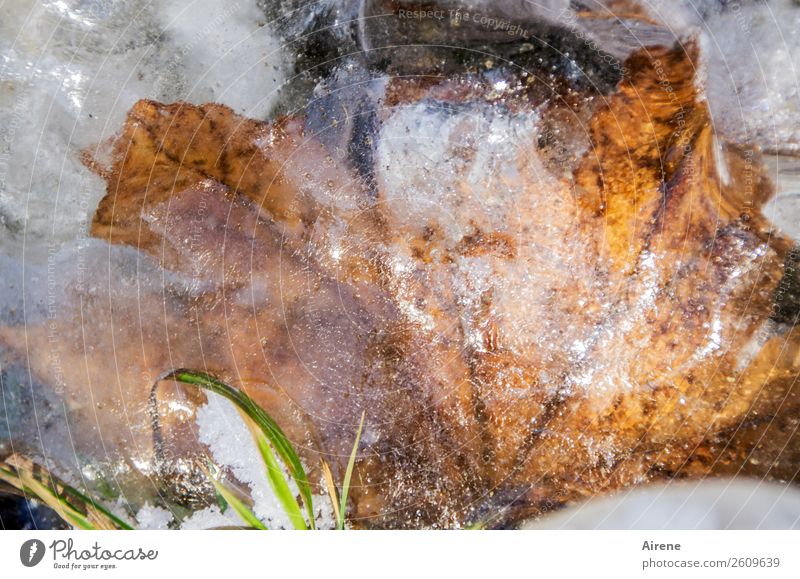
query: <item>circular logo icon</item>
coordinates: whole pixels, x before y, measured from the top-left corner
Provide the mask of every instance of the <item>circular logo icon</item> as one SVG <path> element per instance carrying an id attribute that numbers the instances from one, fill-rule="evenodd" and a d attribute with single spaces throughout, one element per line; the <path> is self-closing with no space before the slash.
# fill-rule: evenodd
<path id="1" fill-rule="evenodd" d="M 43 542 L 37 539 L 30 539 L 23 543 L 20 549 L 20 559 L 23 565 L 27 567 L 33 567 L 41 562 L 45 554 L 45 546 Z"/>

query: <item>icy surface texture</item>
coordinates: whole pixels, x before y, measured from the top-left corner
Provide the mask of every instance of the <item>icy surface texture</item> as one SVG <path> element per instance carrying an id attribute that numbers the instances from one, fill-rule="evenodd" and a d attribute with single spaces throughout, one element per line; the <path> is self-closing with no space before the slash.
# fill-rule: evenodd
<path id="1" fill-rule="evenodd" d="M 631 490 L 612 498 L 597 499 L 566 510 L 544 520 L 529 523 L 522 528 L 539 529 L 585 529 L 650 530 L 783 530 L 800 528 L 800 492 L 795 488 L 748 480 L 711 480 L 697 483 L 678 483 L 667 486 L 657 485 L 648 488 Z"/>
<path id="2" fill-rule="evenodd" d="M 26 244 L 30 258 L 42 258 L 42 247 L 86 235 L 94 208 L 104 192 L 104 184 L 81 164 L 80 155 L 83 148 L 97 146 L 116 133 L 129 108 L 139 99 L 148 97 L 164 101 L 222 102 L 249 116 L 263 118 L 271 111 L 287 66 L 285 54 L 254 0 L 230 4 L 200 1 L 31 1 L 19 0 L 5 3 L 0 28 L 0 192 L 0 245 L 6 253 L 20 253 Z"/>
<path id="3" fill-rule="evenodd" d="M 796 91 L 779 72 L 794 55 L 791 42 L 776 45 L 762 16 L 780 10 L 779 36 L 797 12 L 781 2 L 743 5 L 764 76 L 725 57 L 744 45 L 727 33 L 740 13 L 713 2 L 689 7 L 623 2 L 624 18 L 616 19 L 611 2 L 578 10 L 554 1 L 523 15 L 525 3 L 442 2 L 440 7 L 479 15 L 435 23 L 399 17 L 393 2 L 286 3 L 16 3 L 3 23 L 3 160 L 0 348 L 5 412 L 0 444 L 33 454 L 68 479 L 116 494 L 144 526 L 195 528 L 238 524 L 231 512 L 221 513 L 200 466 L 212 461 L 253 496 L 255 510 L 272 527 L 286 526 L 245 428 L 227 404 L 169 382 L 159 385 L 157 403 L 164 447 L 154 444 L 154 420 L 147 407 L 154 379 L 166 370 L 183 366 L 213 373 L 248 393 L 274 416 L 303 456 L 316 494 L 323 495 L 321 458 L 340 481 L 362 411 L 367 417 L 348 514 L 353 525 L 371 527 L 459 527 L 479 520 L 504 525 L 588 497 L 653 481 L 744 474 L 784 481 L 796 480 L 800 454 L 797 432 L 800 286 L 789 206 L 796 186 Z M 332 526 L 327 502 L 320 497 L 319 525 Z M 289 75 L 288 98 L 278 103 L 276 88 Z"/>
<path id="4" fill-rule="evenodd" d="M 797 154 L 800 149 L 800 127 L 797 122 L 800 109 L 800 70 L 797 63 L 800 56 L 800 41 L 796 32 L 800 26 L 800 11 L 794 0 L 775 0 L 764 2 L 722 2 L 718 0 L 692 1 L 683 2 L 647 2 L 648 9 L 652 15 L 665 22 L 678 37 L 683 39 L 698 38 L 702 47 L 703 61 L 700 80 L 704 85 L 713 120 L 719 132 L 738 143 L 756 145 L 766 150 Z"/>

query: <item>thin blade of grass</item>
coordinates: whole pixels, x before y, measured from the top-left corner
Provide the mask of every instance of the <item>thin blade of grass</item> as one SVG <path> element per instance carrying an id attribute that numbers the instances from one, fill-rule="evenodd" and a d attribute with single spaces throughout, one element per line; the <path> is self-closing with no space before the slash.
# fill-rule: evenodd
<path id="1" fill-rule="evenodd" d="M 234 404 L 257 425 L 275 449 L 282 461 L 287 467 L 297 486 L 305 506 L 310 528 L 315 529 L 312 495 L 311 490 L 306 473 L 300 460 L 291 443 L 272 417 L 243 392 L 234 388 L 211 375 L 187 369 L 177 369 L 166 373 L 159 377 L 153 387 L 153 394 L 158 384 L 164 380 L 171 380 L 199 387 L 223 396 Z M 151 394 L 151 402 L 155 396 Z"/>
<path id="2" fill-rule="evenodd" d="M 476 521 L 465 526 L 463 530 L 485 530 L 489 524 L 484 521 Z"/>
<path id="3" fill-rule="evenodd" d="M 5 460 L 4 467 L 0 467 L 0 478 L 41 501 L 55 511 L 72 526 L 85 529 L 132 530 L 132 526 L 86 494 L 69 485 L 42 467 L 37 465 L 32 461 L 20 455 L 13 455 Z"/>
<path id="4" fill-rule="evenodd" d="M 347 500 L 349 492 L 350 483 L 359 445 L 365 418 L 365 412 L 362 412 L 362 416 L 360 422 L 345 474 L 342 488 L 342 492 L 340 504 L 338 511 L 338 522 L 337 527 L 340 531 L 344 529 L 345 519 Z"/>
<path id="5" fill-rule="evenodd" d="M 278 463 L 266 437 L 260 430 L 254 433 L 257 445 L 265 465 L 268 478 L 275 494 L 294 527 L 298 530 L 309 530 L 301 510 L 300 505 L 298 504 Z"/>
<path id="6" fill-rule="evenodd" d="M 65 500 L 57 495 L 53 490 L 31 477 L 26 476 L 25 472 L 13 471 L 0 467 L 0 479 L 20 490 L 28 497 L 35 498 L 57 513 L 60 518 L 76 529 L 87 530 L 95 530 L 96 528 L 86 517 Z"/>
<path id="7" fill-rule="evenodd" d="M 332 473 L 328 464 L 326 461 L 322 460 L 322 468 L 329 494 L 331 499 L 331 503 L 334 511 L 334 515 L 338 527 L 338 522 L 340 518 L 339 503 L 337 495 L 337 490 L 334 482 Z"/>
<path id="8" fill-rule="evenodd" d="M 218 491 L 215 490 L 215 498 L 216 502 L 219 507 L 222 514 L 226 513 L 229 505 Z"/>
<path id="9" fill-rule="evenodd" d="M 216 491 L 225 501 L 239 516 L 246 524 L 255 529 L 262 530 L 267 530 L 267 528 L 247 505 L 238 497 L 234 491 L 211 474 L 207 473 L 210 480 L 214 486 Z"/>
<path id="10" fill-rule="evenodd" d="M 114 514 L 100 503 L 74 488 L 62 483 L 62 487 L 65 492 L 85 504 L 91 518 L 99 520 L 106 519 L 101 523 L 103 528 L 125 530 L 133 530 L 133 527 L 122 519 Z"/>

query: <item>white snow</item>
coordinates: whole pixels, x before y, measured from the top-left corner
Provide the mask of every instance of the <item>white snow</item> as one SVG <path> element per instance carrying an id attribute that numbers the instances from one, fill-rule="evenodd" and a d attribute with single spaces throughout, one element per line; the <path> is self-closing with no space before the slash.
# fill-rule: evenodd
<path id="1" fill-rule="evenodd" d="M 181 530 L 205 530 L 223 527 L 236 527 L 242 525 L 242 521 L 232 509 L 227 509 L 223 514 L 219 506 L 212 506 L 205 509 L 194 512 L 191 516 L 184 520 L 181 525 Z"/>
<path id="2" fill-rule="evenodd" d="M 270 529 L 281 528 L 293 528 L 290 521 L 274 494 L 266 475 L 265 467 L 253 438 L 241 416 L 232 404 L 218 396 L 210 395 L 207 404 L 197 411 L 197 423 L 199 427 L 199 441 L 209 446 L 215 461 L 221 466 L 228 466 L 238 481 L 248 486 L 254 503 L 253 511 Z M 314 507 L 323 513 L 316 522 L 320 528 L 329 528 L 333 526 L 333 517 L 327 496 L 314 496 Z M 195 514 L 190 520 L 183 523 L 182 528 L 192 528 L 196 524 L 210 524 L 210 519 L 220 514 L 218 509 L 212 507 L 203 514 Z M 296 497 L 297 489 L 288 472 L 284 469 L 284 473 Z M 213 524 L 220 524 L 215 518 Z M 236 524 L 243 524 L 240 520 Z"/>
<path id="3" fill-rule="evenodd" d="M 260 455 L 253 438 L 241 416 L 231 403 L 217 396 L 210 395 L 207 404 L 197 411 L 197 423 L 199 427 L 199 440 L 210 448 L 214 458 L 219 464 L 228 466 L 239 481 L 249 486 L 254 503 L 253 511 L 267 523 L 267 527 L 282 527 L 291 528 L 291 524 L 270 487 Z"/>
<path id="4" fill-rule="evenodd" d="M 153 506 L 146 502 L 136 514 L 137 525 L 137 529 L 142 530 L 165 530 L 169 528 L 169 524 L 173 521 L 173 516 L 171 512 L 161 507 Z"/>

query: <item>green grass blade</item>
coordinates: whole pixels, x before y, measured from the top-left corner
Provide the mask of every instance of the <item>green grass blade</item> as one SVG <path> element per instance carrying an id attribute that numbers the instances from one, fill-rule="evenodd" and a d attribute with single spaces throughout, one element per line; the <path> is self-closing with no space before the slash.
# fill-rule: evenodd
<path id="1" fill-rule="evenodd" d="M 483 530 L 487 529 L 488 523 L 484 521 L 476 521 L 465 526 L 463 530 Z"/>
<path id="2" fill-rule="evenodd" d="M 96 516 L 106 518 L 111 523 L 112 527 L 121 530 L 134 530 L 134 528 L 122 519 L 114 514 L 100 503 L 72 487 L 62 484 L 64 492 L 79 500 L 86 505 L 87 509 L 94 509 Z"/>
<path id="3" fill-rule="evenodd" d="M 255 529 L 262 530 L 267 530 L 267 528 L 247 505 L 230 489 L 224 484 L 209 473 L 209 477 L 217 492 L 225 501 L 239 516 L 246 524 Z"/>
<path id="4" fill-rule="evenodd" d="M 365 418 L 365 412 L 362 412 L 362 417 L 356 435 L 355 441 L 350 456 L 343 482 L 340 504 L 338 511 L 339 519 L 337 525 L 338 530 L 343 530 L 345 523 L 345 514 L 350 484 L 361 436 Z"/>
<path id="5" fill-rule="evenodd" d="M 62 519 L 75 528 L 88 530 L 107 529 L 132 530 L 130 525 L 93 499 L 59 479 L 41 467 L 36 466 L 32 461 L 15 454 L 9 461 L 0 466 L 0 479 L 17 488 L 27 495 L 37 499 L 56 512 Z M 38 474 L 34 474 L 34 468 L 42 470 Z"/>
<path id="6" fill-rule="evenodd" d="M 164 380 L 171 380 L 199 387 L 223 396 L 237 406 L 245 415 L 251 419 L 266 437 L 288 469 L 297 486 L 305 505 L 309 526 L 315 528 L 312 494 L 306 473 L 298 456 L 291 443 L 272 417 L 243 392 L 234 388 L 211 375 L 187 369 L 177 369 L 164 374 L 158 378 L 153 388 L 157 387 L 158 383 Z"/>
<path id="7" fill-rule="evenodd" d="M 299 530 L 307 530 L 308 528 L 299 505 L 292 492 L 270 446 L 269 442 L 264 434 L 260 431 L 255 433 L 256 442 L 266 467 L 267 476 L 275 494 L 289 518 L 295 528 Z"/>
<path id="8" fill-rule="evenodd" d="M 0 467 L 0 479 L 13 486 L 24 493 L 27 497 L 31 497 L 43 503 L 58 514 L 60 518 L 76 529 L 89 530 L 95 530 L 96 528 L 85 515 L 81 513 L 49 487 L 41 483 L 27 473 L 16 469 L 8 469 Z"/>

